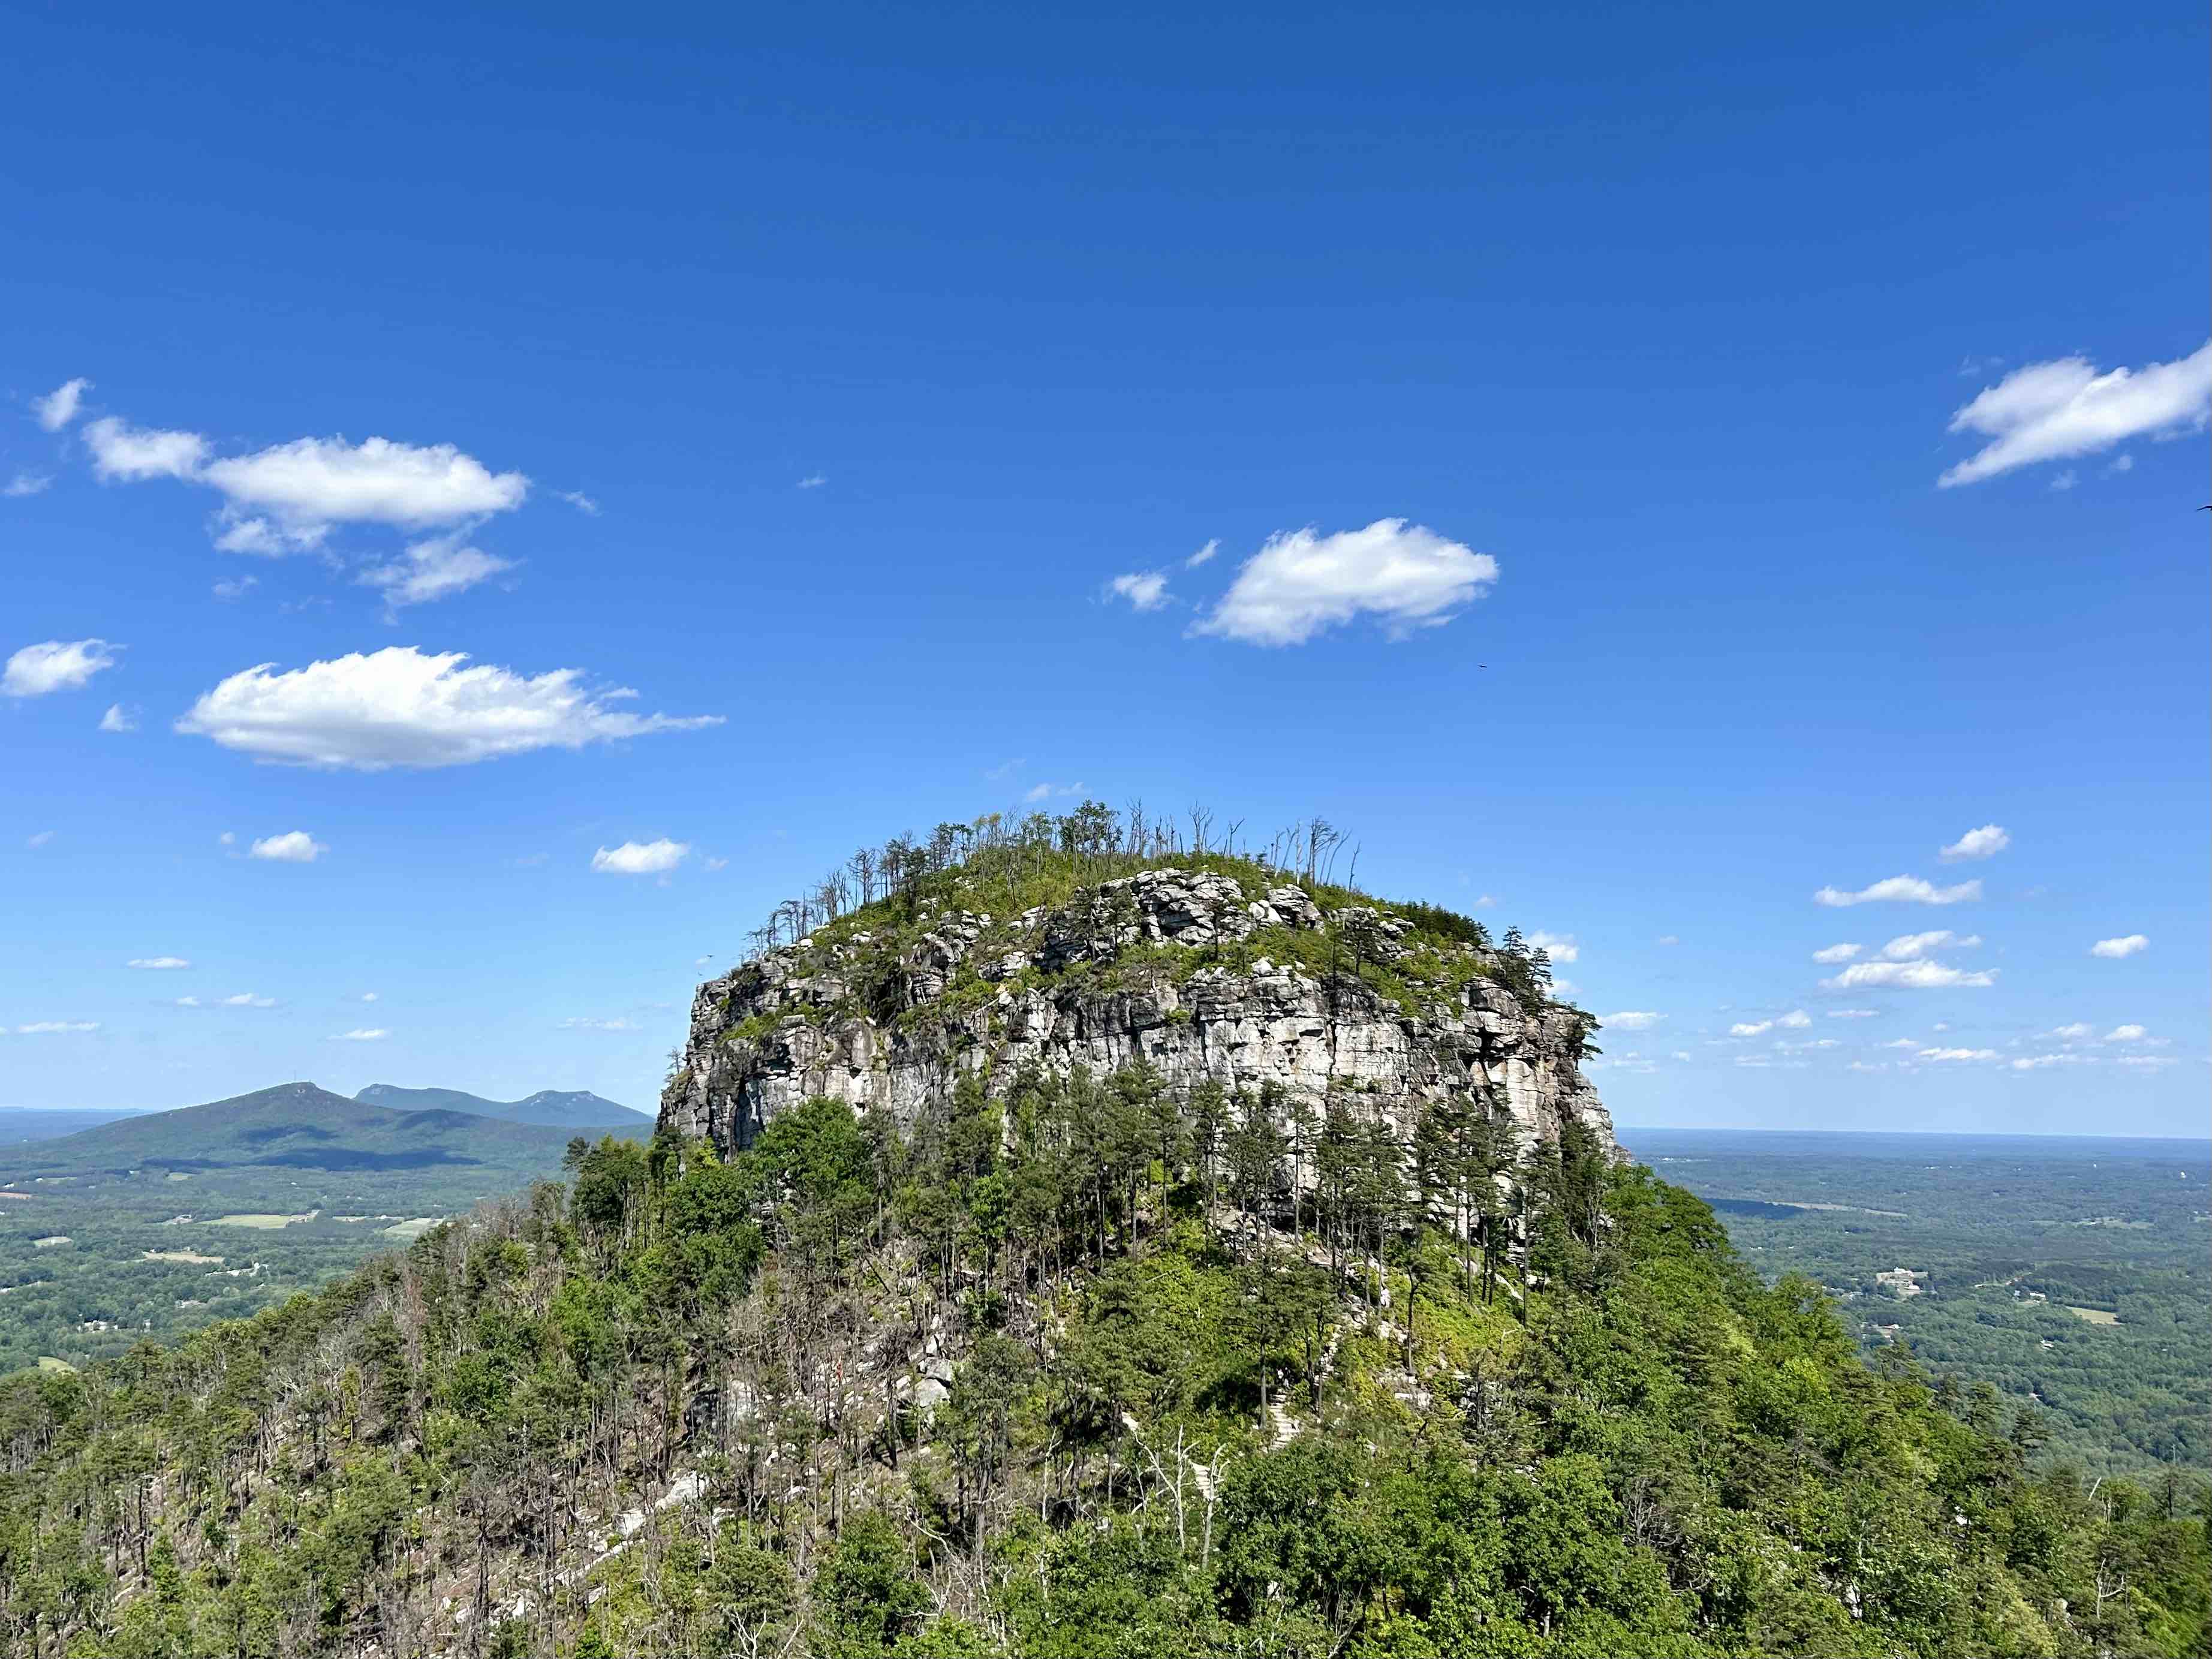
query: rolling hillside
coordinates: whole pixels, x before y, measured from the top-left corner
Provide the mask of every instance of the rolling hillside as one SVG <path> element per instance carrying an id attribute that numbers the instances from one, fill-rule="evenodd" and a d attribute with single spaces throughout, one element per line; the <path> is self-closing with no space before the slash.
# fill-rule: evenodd
<path id="1" fill-rule="evenodd" d="M 441 1109 L 526 1124 L 574 1128 L 641 1128 L 651 1121 L 648 1116 L 586 1091 L 539 1091 L 522 1099 L 508 1102 L 495 1101 L 460 1091 L 433 1087 L 414 1088 L 377 1083 L 360 1090 L 353 1098 L 357 1102 L 402 1111 Z"/>
<path id="2" fill-rule="evenodd" d="M 357 1102 L 305 1082 L 283 1085 L 217 1102 L 116 1121 L 0 1152 L 0 1174 L 14 1181 L 155 1168 L 190 1173 L 259 1167 L 336 1171 L 394 1171 L 444 1167 L 514 1172 L 526 1178 L 557 1167 L 569 1136 L 566 1130 L 447 1109 L 401 1110 Z M 643 1139 L 648 1125 L 641 1116 L 636 1138 Z"/>

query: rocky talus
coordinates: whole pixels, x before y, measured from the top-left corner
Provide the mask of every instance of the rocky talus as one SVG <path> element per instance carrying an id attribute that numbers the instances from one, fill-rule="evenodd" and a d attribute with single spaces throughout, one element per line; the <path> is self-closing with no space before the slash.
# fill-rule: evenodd
<path id="1" fill-rule="evenodd" d="M 1287 883 L 1253 892 L 1231 877 L 1166 867 L 1081 890 L 1066 906 L 1026 912 L 1011 929 L 975 911 L 925 912 L 920 933 L 896 941 L 861 930 L 780 947 L 698 988 L 688 1040 L 661 1103 L 661 1126 L 731 1149 L 741 1147 L 780 1113 L 816 1095 L 889 1110 L 902 1127 L 967 1071 L 1001 1091 L 1029 1064 L 1064 1074 L 1079 1066 L 1100 1074 L 1144 1059 L 1179 1090 L 1207 1079 L 1255 1093 L 1268 1082 L 1317 1103 L 1334 1088 L 1353 1088 L 1407 1133 L 1423 1099 L 1487 1086 L 1528 1137 L 1556 1137 L 1563 1120 L 1577 1120 L 1613 1146 L 1610 1117 L 1577 1064 L 1582 1017 L 1559 1004 L 1526 1005 L 1504 985 L 1480 976 L 1443 989 L 1413 1013 L 1346 971 L 1332 974 L 1242 951 L 1237 968 L 1208 960 L 1221 947 L 1284 932 L 1329 936 L 1346 959 L 1391 962 L 1409 925 L 1384 908 L 1350 905 L 1325 918 L 1303 888 Z"/>

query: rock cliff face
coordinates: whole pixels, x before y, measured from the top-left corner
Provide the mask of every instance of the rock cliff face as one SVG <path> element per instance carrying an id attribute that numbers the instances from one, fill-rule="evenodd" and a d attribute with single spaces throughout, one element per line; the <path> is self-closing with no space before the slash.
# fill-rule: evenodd
<path id="1" fill-rule="evenodd" d="M 662 1126 L 734 1150 L 782 1111 L 817 1095 L 888 1110 L 902 1127 L 966 1072 L 1003 1091 L 1028 1064 L 1062 1073 L 1081 1066 L 1100 1074 L 1144 1059 L 1179 1090 L 1208 1079 L 1256 1094 L 1266 1083 L 1317 1103 L 1333 1088 L 1352 1088 L 1409 1133 L 1421 1100 L 1464 1090 L 1489 1093 L 1527 1137 L 1556 1137 L 1564 1121 L 1578 1120 L 1612 1148 L 1611 1119 L 1577 1066 L 1583 1023 L 1574 1009 L 1517 996 L 1480 969 L 1497 958 L 1466 945 L 1413 1011 L 1357 975 L 1354 962 L 1388 965 L 1409 957 L 1410 923 L 1383 908 L 1347 904 L 1325 917 L 1305 890 L 1167 867 L 1080 890 L 1065 906 L 1027 912 L 1009 926 L 978 911 L 924 912 L 918 930 L 896 939 L 848 929 L 774 950 L 696 992 L 689 1038 L 661 1102 Z M 1293 942 L 1326 941 L 1335 971 L 1253 954 L 1271 938 Z"/>

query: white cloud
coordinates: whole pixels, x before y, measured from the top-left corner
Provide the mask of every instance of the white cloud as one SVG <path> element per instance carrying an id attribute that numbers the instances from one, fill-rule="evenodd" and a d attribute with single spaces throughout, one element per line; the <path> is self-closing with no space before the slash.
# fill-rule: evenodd
<path id="1" fill-rule="evenodd" d="M 60 431 L 76 418 L 80 410 L 83 393 L 92 388 L 92 381 L 81 377 L 70 380 L 45 397 L 33 399 L 32 405 L 35 418 L 41 428 L 50 433 Z"/>
<path id="2" fill-rule="evenodd" d="M 84 429 L 84 440 L 92 452 L 95 474 L 105 482 L 139 482 L 162 477 L 189 479 L 197 477 L 209 452 L 208 441 L 198 434 L 184 431 L 133 428 L 112 416 L 92 422 Z"/>
<path id="3" fill-rule="evenodd" d="M 2078 473 L 2069 467 L 2054 477 L 2050 482 L 2049 488 L 2055 492 L 2063 492 L 2072 490 L 2079 482 Z"/>
<path id="4" fill-rule="evenodd" d="M 2066 1065 L 2095 1063 L 2096 1056 L 2072 1052 L 2055 1052 L 2016 1058 L 2010 1061 L 2011 1069 L 2023 1072 L 2044 1069 Z"/>
<path id="5" fill-rule="evenodd" d="M 258 584 L 258 579 L 251 574 L 217 581 L 213 586 L 211 591 L 214 597 L 226 602 L 232 602 L 241 598 Z"/>
<path id="6" fill-rule="evenodd" d="M 495 474 L 452 444 L 416 446 L 374 436 L 356 446 L 336 435 L 327 439 L 301 438 L 248 454 L 207 462 L 198 476 L 228 497 L 227 512 L 243 517 L 265 513 L 286 536 L 303 533 L 319 538 L 320 530 L 336 523 L 376 523 L 414 530 L 454 525 L 520 507 L 531 482 L 518 471 Z"/>
<path id="7" fill-rule="evenodd" d="M 2167 437 L 2204 425 L 2212 400 L 2212 341 L 2187 357 L 2134 371 L 2123 368 L 2100 374 L 2087 359 L 2077 356 L 2027 365 L 1984 391 L 1955 412 L 1948 428 L 1953 433 L 1972 432 L 1993 440 L 1973 456 L 1945 471 L 1938 480 L 1941 488 L 1974 483 L 2024 465 L 2100 453 L 2137 436 Z"/>
<path id="8" fill-rule="evenodd" d="M 1661 946 L 1674 946 L 1679 945 L 1680 941 L 1679 937 L 1672 934 L 1660 936 L 1655 942 Z"/>
<path id="9" fill-rule="evenodd" d="M 497 557 L 466 543 L 465 531 L 429 538 L 409 544 L 402 558 L 367 568 L 359 577 L 362 583 L 383 590 L 387 605 L 394 609 L 450 597 L 516 567 L 516 562 Z"/>
<path id="10" fill-rule="evenodd" d="M 2102 1040 L 2106 1042 L 2136 1042 L 2144 1041 L 2148 1035 L 2147 1028 L 2140 1024 L 2123 1024 L 2107 1033 Z"/>
<path id="11" fill-rule="evenodd" d="M 1663 1013 L 1649 1011 L 1626 1011 L 1601 1016 L 1601 1024 L 1607 1028 L 1633 1031 L 1647 1030 L 1668 1018 Z"/>
<path id="12" fill-rule="evenodd" d="M 22 647 L 10 655 L 0 674 L 0 694 L 16 698 L 38 696 L 83 686 L 97 673 L 115 665 L 115 652 L 122 648 L 97 637 L 72 641 L 50 641 Z"/>
<path id="13" fill-rule="evenodd" d="M 2117 457 L 2106 469 L 2107 475 L 2123 474 L 2132 470 L 2134 464 L 2132 455 L 2124 453 Z"/>
<path id="14" fill-rule="evenodd" d="M 1938 887 L 1918 877 L 1901 875 L 1878 881 L 1854 892 L 1826 886 L 1814 895 L 1814 902 L 1836 908 L 1874 902 L 1905 902 L 1942 905 L 1981 898 L 1982 884 L 1978 878 L 1948 887 Z"/>
<path id="15" fill-rule="evenodd" d="M 1995 1060 L 2001 1058 L 1996 1050 L 1987 1048 L 1925 1048 L 1917 1052 L 1917 1058 L 1923 1060 L 1942 1062 L 1978 1062 Z"/>
<path id="16" fill-rule="evenodd" d="M 1220 546 L 1219 538 L 1211 538 L 1183 562 L 1185 568 L 1198 568 L 1208 563 L 1218 555 Z"/>
<path id="17" fill-rule="evenodd" d="M 1796 1010 L 1778 1018 L 1774 1023 L 1778 1027 L 1789 1029 L 1803 1029 L 1808 1027 L 1812 1023 L 1808 1015 L 1803 1010 Z"/>
<path id="18" fill-rule="evenodd" d="M 1920 1040 L 1909 1038 L 1898 1038 L 1881 1043 L 1881 1047 L 1891 1049 L 1918 1049 L 1922 1045 Z"/>
<path id="19" fill-rule="evenodd" d="M 100 1030 L 100 1023 L 95 1021 L 39 1021 L 18 1025 L 15 1029 L 18 1035 L 45 1035 L 87 1033 Z"/>
<path id="20" fill-rule="evenodd" d="M 804 490 L 811 490 L 819 489 L 829 482 L 828 476 L 817 473 L 806 476 L 797 481 L 796 488 Z"/>
<path id="21" fill-rule="evenodd" d="M 131 969 L 146 970 L 173 970 L 189 969 L 191 964 L 189 959 L 173 956 L 164 956 L 154 957 L 131 959 L 126 965 Z"/>
<path id="22" fill-rule="evenodd" d="M 350 1042 L 372 1042 L 384 1040 L 391 1035 L 388 1028 L 356 1028 L 342 1033 L 333 1035 L 330 1040 Z"/>
<path id="23" fill-rule="evenodd" d="M 664 838 L 647 842 L 627 842 L 614 848 L 598 848 L 591 861 L 591 868 L 596 872 L 630 875 L 665 873 L 676 868 L 691 851 L 690 845 Z"/>
<path id="24" fill-rule="evenodd" d="M 341 437 L 298 439 L 242 455 L 213 458 L 210 441 L 194 432 L 135 430 L 110 417 L 86 427 L 98 475 L 113 482 L 170 477 L 211 487 L 222 495 L 215 544 L 224 551 L 271 556 L 321 549 L 336 526 L 372 524 L 422 533 L 402 557 L 370 567 L 360 579 L 382 589 L 393 606 L 424 602 L 458 592 L 513 565 L 468 544 L 469 532 L 486 518 L 521 506 L 531 483 L 520 471 L 495 473 L 452 444 L 417 446 L 374 436 L 356 445 Z M 572 493 L 568 499 L 593 512 L 597 505 Z"/>
<path id="25" fill-rule="evenodd" d="M 718 872 L 727 867 L 730 861 L 726 857 L 708 856 L 703 861 L 703 867 L 709 872 Z"/>
<path id="26" fill-rule="evenodd" d="M 1832 1018 L 1856 1019 L 1879 1017 L 1881 1011 L 1873 1009 L 1845 1008 L 1826 1011 L 1826 1018 Z"/>
<path id="27" fill-rule="evenodd" d="M 2009 834 L 2001 826 L 1990 823 L 1967 831 L 1954 842 L 1940 849 L 1939 856 L 1947 860 L 1977 860 L 1990 857 L 2007 849 L 2010 844 Z"/>
<path id="28" fill-rule="evenodd" d="M 1579 962 L 1579 946 L 1574 935 L 1556 935 L 1540 930 L 1527 936 L 1527 944 L 1531 951 L 1540 949 L 1546 951 L 1551 962 L 1571 963 Z"/>
<path id="29" fill-rule="evenodd" d="M 1958 938 L 1949 930 L 1935 930 L 1893 938 L 1882 947 L 1881 956 L 1891 961 L 1909 961 L 1923 959 L 1937 950 L 1947 948 L 1973 948 L 1982 944 L 1978 934 Z"/>
<path id="30" fill-rule="evenodd" d="M 2177 1063 L 2173 1057 L 2166 1055 L 2130 1054 L 2117 1057 L 2114 1063 L 2119 1066 L 2144 1070 L 2160 1069 Z"/>
<path id="31" fill-rule="evenodd" d="M 1382 519 L 1362 529 L 1322 536 L 1312 528 L 1275 533 L 1239 569 L 1231 587 L 1210 613 L 1193 623 L 1191 631 L 1265 646 L 1301 645 L 1324 630 L 1369 615 L 1381 622 L 1391 639 L 1403 638 L 1418 628 L 1441 625 L 1494 585 L 1500 571 L 1497 560 L 1403 520 Z"/>
<path id="32" fill-rule="evenodd" d="M 1024 802 L 1036 803 L 1054 798 L 1064 798 L 1081 795 L 1087 787 L 1080 781 L 1066 784 L 1040 782 L 1025 792 L 1023 797 Z"/>
<path id="33" fill-rule="evenodd" d="M 1119 574 L 1107 584 L 1106 592 L 1111 596 L 1127 599 L 1136 611 L 1143 612 L 1162 608 L 1167 602 L 1166 587 L 1167 579 L 1164 574 L 1155 571 Z"/>
<path id="34" fill-rule="evenodd" d="M 127 709 L 120 703 L 110 705 L 98 724 L 98 731 L 108 733 L 127 733 L 138 731 L 139 722 L 136 709 Z"/>
<path id="35" fill-rule="evenodd" d="M 587 516 L 595 517 L 599 516 L 602 509 L 595 499 L 580 491 L 559 491 L 560 499 L 563 500 Z"/>
<path id="36" fill-rule="evenodd" d="M 240 993 L 219 1000 L 214 1006 L 226 1007 L 264 1010 L 278 1006 L 275 998 L 251 993 Z"/>
<path id="37" fill-rule="evenodd" d="M 26 498 L 41 493 L 50 487 L 52 480 L 50 476 L 19 471 L 13 475 L 4 488 L 0 488 L 0 495 L 10 498 Z"/>
<path id="38" fill-rule="evenodd" d="M 380 1000 L 380 993 L 372 990 L 360 994 L 358 1000 L 365 1004 L 372 1004 Z"/>
<path id="39" fill-rule="evenodd" d="M 2087 1038 L 2092 1034 L 2093 1027 L 2087 1022 L 2072 1022 L 2059 1026 L 2041 1035 L 2045 1036 L 2070 1041 L 2077 1041 Z"/>
<path id="40" fill-rule="evenodd" d="M 1771 1019 L 1754 1022 L 1740 1022 L 1730 1026 L 1729 1036 L 1736 1037 L 1751 1037 L 1764 1034 L 1773 1028 L 1774 1023 Z"/>
<path id="41" fill-rule="evenodd" d="M 301 863 L 313 863 L 329 848 L 304 830 L 294 830 L 252 841 L 249 855 L 257 860 Z"/>
<path id="42" fill-rule="evenodd" d="M 2089 952 L 2093 957 L 2109 959 L 2121 959 L 2147 950 L 2149 941 L 2145 935 L 2136 933 L 2100 940 L 2094 944 Z"/>
<path id="43" fill-rule="evenodd" d="M 236 840 L 235 833 L 229 831 L 223 831 L 217 836 L 218 844 L 226 847 L 234 846 Z"/>
<path id="44" fill-rule="evenodd" d="M 1996 970 L 1964 970 L 1929 960 L 1878 961 L 1856 963 L 1846 968 L 1842 974 L 1822 981 L 1822 988 L 1832 990 L 1876 988 L 1925 989 L 1988 987 L 1995 982 Z"/>
<path id="45" fill-rule="evenodd" d="M 1861 944 L 1846 942 L 1836 944 L 1814 951 L 1812 959 L 1817 963 L 1826 964 L 1835 964 L 1850 961 L 1861 953 L 1864 947 Z"/>
<path id="46" fill-rule="evenodd" d="M 1486 892 L 1477 896 L 1473 902 L 1472 908 L 1495 908 L 1498 902 L 1494 896 Z"/>
<path id="47" fill-rule="evenodd" d="M 582 1017 L 571 1017 L 562 1019 L 559 1023 L 561 1029 L 615 1032 L 630 1031 L 638 1029 L 632 1021 L 623 1018 L 602 1018 Z"/>
<path id="48" fill-rule="evenodd" d="M 588 690 L 579 670 L 562 668 L 531 678 L 491 665 L 465 667 L 465 653 L 425 653 L 415 647 L 392 647 L 276 673 L 268 663 L 232 675 L 201 697 L 175 726 L 179 732 L 208 736 L 223 746 L 278 763 L 374 771 L 393 767 L 434 768 L 471 763 L 550 747 L 580 748 L 590 743 L 720 725 L 720 716 L 678 717 L 637 714 L 608 706 L 637 694 L 627 689 Z"/>

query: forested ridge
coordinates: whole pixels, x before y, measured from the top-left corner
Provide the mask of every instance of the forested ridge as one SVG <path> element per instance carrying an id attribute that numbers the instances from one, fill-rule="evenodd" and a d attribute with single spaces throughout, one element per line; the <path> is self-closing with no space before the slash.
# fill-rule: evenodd
<path id="1" fill-rule="evenodd" d="M 1102 1079 L 1022 1078 L 1002 1102 L 963 1085 L 904 1133 L 827 1101 L 786 1115 L 734 1158 L 672 1140 L 572 1146 L 570 1179 L 436 1231 L 329 1291 L 71 1375 L 27 1372 L 0 1384 L 0 1636 L 35 1656 L 567 1655 L 2190 1654 L 2205 1649 L 2204 1519 L 2186 1497 L 2026 1469 L 2039 1430 L 1985 1391 L 1931 1387 L 1901 1354 L 1869 1369 L 1815 1285 L 1759 1283 L 1704 1203 L 1568 1134 L 1523 1149 L 1480 1100 L 1437 1103 L 1403 1146 L 1357 1096 L 1300 1115 L 1284 1102 L 1169 1092 L 1139 1068 Z"/>

